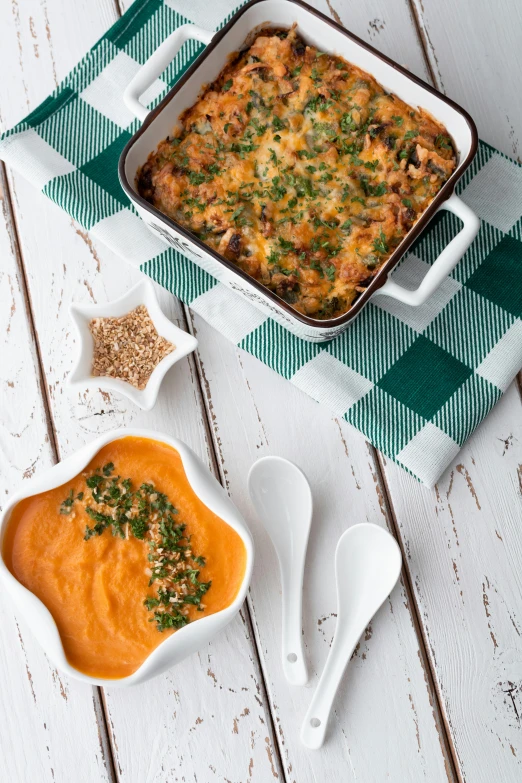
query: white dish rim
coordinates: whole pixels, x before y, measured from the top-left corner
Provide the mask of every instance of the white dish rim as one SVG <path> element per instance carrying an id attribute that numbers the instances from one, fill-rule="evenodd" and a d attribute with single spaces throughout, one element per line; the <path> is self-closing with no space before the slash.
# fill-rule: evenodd
<path id="1" fill-rule="evenodd" d="M 147 212 L 155 219 L 218 263 L 247 288 L 255 289 L 257 296 L 266 299 L 269 307 L 281 310 L 285 318 L 299 329 L 308 330 L 312 333 L 304 339 L 324 340 L 337 335 L 357 316 L 373 295 L 386 285 L 388 277 L 416 240 L 438 210 L 455 199 L 454 190 L 457 183 L 471 163 L 478 149 L 478 135 L 475 123 L 467 111 L 454 101 L 336 22 L 302 0 L 251 0 L 238 9 L 225 25 L 215 34 L 202 52 L 161 101 L 149 114 L 122 151 L 119 164 L 119 178 L 124 191 L 140 212 Z M 213 50 L 226 36 L 238 22 L 253 6 L 266 4 L 293 5 L 330 26 L 374 57 L 383 62 L 415 86 L 435 97 L 459 115 L 465 121 L 469 134 L 469 150 L 463 159 L 459 160 L 456 169 L 380 270 L 366 290 L 347 312 L 335 318 L 319 320 L 299 312 L 271 291 L 203 243 L 182 225 L 163 214 L 137 193 L 126 172 L 127 157 L 135 144 L 189 80 L 196 76 L 198 69 Z M 399 298 L 391 290 L 390 285 L 382 293 Z M 187 254 L 187 249 L 180 245 L 177 249 Z M 265 26 L 270 27 L 273 23 L 268 19 Z M 242 291 L 241 286 L 234 286 L 237 290 Z M 388 87 L 393 91 L 393 84 Z"/>
<path id="2" fill-rule="evenodd" d="M 99 436 L 62 461 L 26 482 L 19 491 L 12 495 L 0 515 L 0 578 L 19 612 L 50 659 L 57 667 L 73 678 L 96 686 L 125 687 L 143 682 L 163 672 L 205 644 L 234 618 L 245 600 L 253 569 L 254 550 L 253 539 L 243 518 L 223 488 L 197 455 L 182 441 L 167 434 L 147 429 L 130 427 L 117 429 Z M 49 610 L 37 596 L 21 584 L 8 568 L 3 559 L 3 541 L 12 511 L 21 500 L 60 486 L 79 474 L 106 444 L 125 437 L 140 437 L 155 440 L 170 446 L 178 451 L 189 482 L 196 495 L 205 505 L 238 533 L 246 549 L 245 573 L 238 593 L 232 604 L 220 611 L 188 624 L 161 642 L 132 675 L 117 679 L 93 677 L 79 671 L 68 662 L 56 624 Z"/>

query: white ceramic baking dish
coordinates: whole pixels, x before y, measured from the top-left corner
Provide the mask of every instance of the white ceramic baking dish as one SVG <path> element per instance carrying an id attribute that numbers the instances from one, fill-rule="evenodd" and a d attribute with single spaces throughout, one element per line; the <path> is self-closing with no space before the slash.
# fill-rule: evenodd
<path id="1" fill-rule="evenodd" d="M 16 610 L 27 622 L 28 626 L 54 665 L 72 677 L 94 685 L 127 686 L 141 683 L 165 671 L 205 645 L 234 618 L 244 602 L 252 573 L 254 552 L 252 538 L 242 517 L 221 486 L 194 452 L 182 442 L 170 436 L 150 430 L 133 428 L 122 428 L 103 435 L 85 446 L 69 457 L 24 484 L 22 490 L 12 496 L 0 516 L 0 553 L 2 549 L 5 532 L 12 511 L 16 504 L 23 499 L 60 486 L 79 474 L 105 445 L 120 438 L 130 436 L 149 438 L 166 444 L 177 450 L 180 455 L 189 483 L 198 497 L 206 506 L 235 530 L 243 541 L 246 551 L 246 569 L 239 592 L 232 604 L 221 611 L 188 624 L 166 638 L 132 675 L 118 679 L 106 679 L 91 677 L 75 669 L 67 660 L 56 624 L 50 612 L 36 595 L 23 586 L 9 570 L 0 554 L 0 577 L 4 588 L 11 598 Z"/>
<path id="2" fill-rule="evenodd" d="M 122 152 L 119 168 L 120 180 L 123 188 L 150 229 L 212 275 L 246 298 L 299 337 L 319 342 L 331 339 L 346 329 L 372 295 L 386 295 L 412 306 L 422 305 L 444 280 L 462 256 L 476 235 L 479 227 L 478 217 L 454 194 L 455 185 L 475 156 L 478 140 L 475 123 L 461 107 L 301 0 L 253 0 L 238 11 L 223 29 L 215 34 L 190 24 L 180 27 L 165 40 L 132 80 L 124 94 L 125 103 L 143 123 Z M 339 55 L 373 75 L 385 88 L 413 106 L 425 109 L 445 126 L 453 139 L 458 155 L 458 164 L 455 171 L 370 284 L 348 312 L 334 319 L 320 320 L 299 313 L 275 294 L 209 248 L 184 227 L 164 215 L 139 195 L 135 182 L 137 171 L 161 140 L 172 134 L 181 113 L 196 102 L 203 86 L 209 84 L 218 76 L 231 54 L 241 49 L 255 30 L 268 27 L 288 28 L 296 21 L 299 34 L 305 42 L 323 51 Z M 418 289 L 413 291 L 405 289 L 389 278 L 389 274 L 433 216 L 440 209 L 450 210 L 462 221 L 463 227 L 434 261 Z M 151 113 L 139 100 L 147 88 L 165 69 L 182 45 L 187 39 L 196 39 L 208 46 L 157 107 Z"/>

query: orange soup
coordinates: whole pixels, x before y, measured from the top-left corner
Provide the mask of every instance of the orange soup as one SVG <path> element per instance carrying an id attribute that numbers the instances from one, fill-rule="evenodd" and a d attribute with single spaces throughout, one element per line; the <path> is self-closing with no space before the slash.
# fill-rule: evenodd
<path id="1" fill-rule="evenodd" d="M 179 453 L 167 444 L 144 438 L 126 437 L 105 445 L 80 475 L 55 489 L 24 499 L 12 510 L 3 545 L 4 560 L 11 573 L 46 605 L 56 622 L 69 663 L 78 670 L 93 677 L 115 679 L 131 675 L 163 640 L 181 626 L 229 606 L 237 595 L 245 573 L 246 551 L 240 536 L 200 501 L 188 482 Z"/>

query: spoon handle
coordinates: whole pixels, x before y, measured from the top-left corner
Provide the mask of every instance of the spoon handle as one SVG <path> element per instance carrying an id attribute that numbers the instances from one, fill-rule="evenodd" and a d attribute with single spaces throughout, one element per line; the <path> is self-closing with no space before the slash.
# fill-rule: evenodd
<path id="1" fill-rule="evenodd" d="M 302 596 L 304 568 L 304 555 L 303 562 L 294 562 L 288 572 L 281 569 L 283 599 L 282 616 L 282 663 L 285 676 L 289 684 L 302 686 L 308 682 L 308 673 L 303 649 L 302 620 Z"/>
<path id="2" fill-rule="evenodd" d="M 345 670 L 358 641 L 364 630 L 365 626 L 355 629 L 351 628 L 348 634 L 339 629 L 339 621 L 325 666 L 303 722 L 301 732 L 301 742 L 310 749 L 319 749 L 323 744 L 330 714 L 335 697 Z"/>

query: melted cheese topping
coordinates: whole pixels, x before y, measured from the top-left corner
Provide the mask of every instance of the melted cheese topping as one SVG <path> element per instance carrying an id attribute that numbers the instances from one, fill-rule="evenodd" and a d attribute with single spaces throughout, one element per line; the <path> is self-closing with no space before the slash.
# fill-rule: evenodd
<path id="1" fill-rule="evenodd" d="M 180 120 L 181 126 L 175 137 L 164 140 L 138 173 L 138 191 L 158 209 L 193 232 L 202 241 L 273 291 L 297 310 L 320 320 L 346 313 L 452 173 L 457 162 L 453 145 L 444 127 L 420 109 L 416 110 L 383 89 L 373 77 L 342 59 L 304 45 L 294 30 L 261 33 L 247 51 L 237 56 Z"/>

